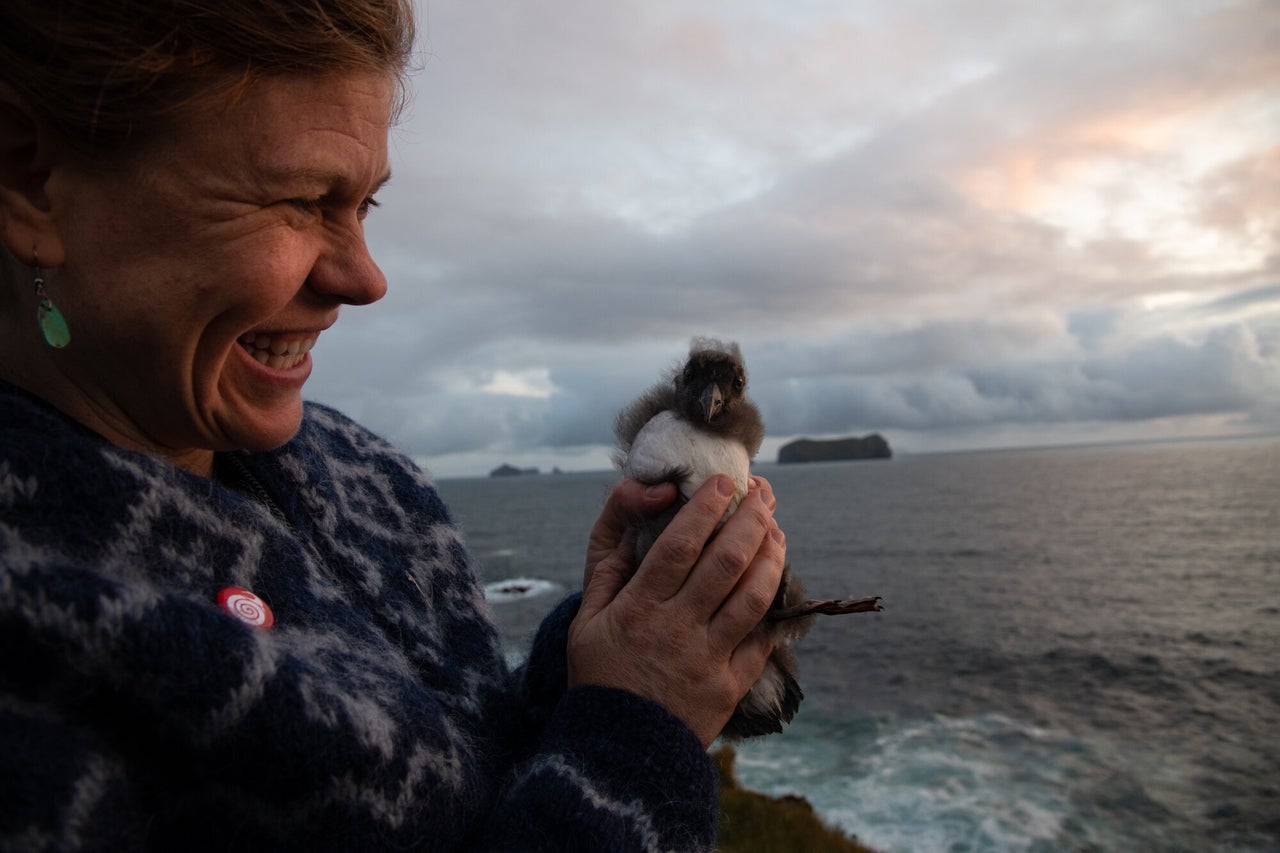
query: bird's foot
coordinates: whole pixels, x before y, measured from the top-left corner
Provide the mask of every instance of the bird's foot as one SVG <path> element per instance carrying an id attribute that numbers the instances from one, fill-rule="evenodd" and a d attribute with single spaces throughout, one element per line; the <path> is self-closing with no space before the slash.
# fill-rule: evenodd
<path id="1" fill-rule="evenodd" d="M 775 621 L 797 618 L 814 614 L 837 615 L 862 612 L 875 612 L 883 609 L 880 604 L 881 596 L 854 599 L 808 600 L 793 607 L 772 611 L 768 617 Z"/>

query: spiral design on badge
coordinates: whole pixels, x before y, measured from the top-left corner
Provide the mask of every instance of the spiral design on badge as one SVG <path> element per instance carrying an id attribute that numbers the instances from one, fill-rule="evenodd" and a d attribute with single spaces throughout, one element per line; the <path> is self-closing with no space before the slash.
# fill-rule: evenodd
<path id="1" fill-rule="evenodd" d="M 267 611 L 263 602 L 255 596 L 248 594 L 234 594 L 228 597 L 226 604 L 227 609 L 243 621 L 256 626 L 265 624 L 267 617 Z"/>
<path id="2" fill-rule="evenodd" d="M 229 613 L 249 625 L 260 628 L 270 628 L 275 620 L 270 608 L 262 599 L 247 590 L 235 587 L 229 587 L 221 591 L 218 597 L 218 604 Z"/>

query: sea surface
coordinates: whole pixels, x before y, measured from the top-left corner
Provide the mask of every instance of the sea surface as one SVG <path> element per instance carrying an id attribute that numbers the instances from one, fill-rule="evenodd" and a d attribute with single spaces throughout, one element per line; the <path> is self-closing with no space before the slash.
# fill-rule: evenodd
<path id="1" fill-rule="evenodd" d="M 814 597 L 882 595 L 885 612 L 822 618 L 796 648 L 806 700 L 787 732 L 741 746 L 736 769 L 744 785 L 769 794 L 802 794 L 826 820 L 880 851 L 1207 851 L 1280 851 L 1280 439 L 915 456 L 885 461 L 756 467 L 774 485 L 792 566 Z M 615 475 L 604 473 L 441 481 L 439 487 L 460 521 L 490 589 L 493 611 L 514 656 L 526 645 L 539 620 L 559 598 L 581 584 L 583 543 Z"/>

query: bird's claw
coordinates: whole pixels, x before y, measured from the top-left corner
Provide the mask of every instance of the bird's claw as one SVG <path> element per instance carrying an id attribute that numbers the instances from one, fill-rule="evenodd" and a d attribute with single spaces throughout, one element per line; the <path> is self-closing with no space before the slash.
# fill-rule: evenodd
<path id="1" fill-rule="evenodd" d="M 808 600 L 796 606 L 771 612 L 768 617 L 775 621 L 790 619 L 814 614 L 839 615 L 851 613 L 880 611 L 884 608 L 879 604 L 881 596 L 852 599 Z"/>

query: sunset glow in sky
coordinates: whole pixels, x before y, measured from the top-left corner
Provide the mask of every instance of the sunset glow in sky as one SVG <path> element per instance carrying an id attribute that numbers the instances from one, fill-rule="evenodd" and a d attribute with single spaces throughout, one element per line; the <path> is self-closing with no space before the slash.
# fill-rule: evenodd
<path id="1" fill-rule="evenodd" d="M 900 452 L 1067 442 L 1280 432 L 1280 49 L 1280 5 L 1271 0 L 868 2 L 642 2 L 423 0 L 421 60 L 408 113 L 393 135 L 393 178 L 366 228 L 392 292 L 376 306 L 348 310 L 317 348 L 309 395 L 346 411 L 419 458 L 438 476 L 484 473 L 501 462 L 570 470 L 607 467 L 613 414 L 682 356 L 694 334 L 738 340 L 769 430 L 764 459 L 785 439 L 881 431 Z"/>

